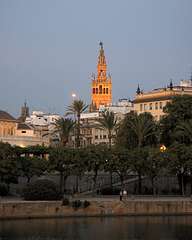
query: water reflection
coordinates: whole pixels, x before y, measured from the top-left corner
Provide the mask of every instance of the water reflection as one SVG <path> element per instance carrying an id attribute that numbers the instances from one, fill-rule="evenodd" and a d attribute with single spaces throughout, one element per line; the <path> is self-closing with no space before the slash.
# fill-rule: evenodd
<path id="1" fill-rule="evenodd" d="M 0 221 L 0 240 L 50 240 L 83 240 L 88 239 L 94 240 L 98 239 L 105 240 L 109 239 L 112 240 L 174 240 L 187 240 L 192 239 L 192 217 L 187 216 L 183 217 L 121 217 L 111 218 L 113 217 L 105 218 L 76 218 L 54 219 L 23 220 L 18 220 Z"/>

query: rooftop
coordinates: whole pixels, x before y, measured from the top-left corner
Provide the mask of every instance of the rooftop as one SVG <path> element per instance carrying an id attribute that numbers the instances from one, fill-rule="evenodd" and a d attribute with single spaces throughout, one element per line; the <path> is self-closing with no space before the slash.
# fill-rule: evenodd
<path id="1" fill-rule="evenodd" d="M 16 121 L 16 119 L 8 113 L 4 111 L 0 110 L 0 120 L 14 121 Z"/>

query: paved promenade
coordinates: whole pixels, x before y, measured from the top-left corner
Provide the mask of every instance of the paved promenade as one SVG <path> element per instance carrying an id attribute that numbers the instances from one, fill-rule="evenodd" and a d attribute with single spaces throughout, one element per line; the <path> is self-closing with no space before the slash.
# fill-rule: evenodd
<path id="1" fill-rule="evenodd" d="M 148 202 L 155 201 L 192 201 L 192 195 L 191 197 L 173 196 L 138 196 L 132 195 L 134 196 L 127 196 L 123 197 L 122 201 L 150 201 Z M 71 200 L 79 200 L 96 201 L 102 201 L 100 202 L 109 201 L 120 201 L 119 196 L 117 195 L 108 195 L 84 196 L 76 194 L 76 195 L 73 196 L 69 195 L 63 196 L 70 199 Z M 24 201 L 22 198 L 18 197 L 0 197 L 0 202 L 17 202 Z"/>
<path id="2" fill-rule="evenodd" d="M 192 201 L 192 197 L 173 196 L 127 196 L 122 198 L 124 199 L 122 200 L 131 201 Z M 82 200 L 99 201 L 110 201 L 119 200 L 119 196 L 118 195 L 108 196 L 77 196 L 77 195 L 72 198 Z"/>

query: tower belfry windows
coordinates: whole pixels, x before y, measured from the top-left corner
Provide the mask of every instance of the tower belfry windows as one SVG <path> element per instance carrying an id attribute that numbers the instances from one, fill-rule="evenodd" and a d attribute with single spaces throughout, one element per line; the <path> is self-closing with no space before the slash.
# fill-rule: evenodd
<path id="1" fill-rule="evenodd" d="M 100 47 L 98 59 L 97 68 L 97 77 L 92 80 L 92 105 L 97 107 L 95 108 L 98 109 L 100 105 L 105 105 L 111 104 L 112 100 L 112 85 L 111 78 L 110 74 L 107 78 L 107 67 L 105 55 L 104 51 L 103 44 L 104 43 L 100 42 Z M 93 90 L 94 88 L 95 90 L 95 91 Z"/>

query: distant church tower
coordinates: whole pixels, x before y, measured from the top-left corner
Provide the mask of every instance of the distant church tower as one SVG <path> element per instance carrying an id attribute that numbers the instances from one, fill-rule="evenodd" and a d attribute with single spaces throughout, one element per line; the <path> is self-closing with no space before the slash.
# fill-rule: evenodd
<path id="1" fill-rule="evenodd" d="M 102 105 L 106 106 L 112 103 L 112 84 L 111 77 L 109 74 L 107 77 L 107 66 L 104 51 L 103 44 L 104 43 L 100 42 L 100 48 L 98 60 L 97 69 L 97 77 L 95 78 L 94 74 L 92 77 L 92 109 L 98 109 L 100 105 Z"/>
<path id="2" fill-rule="evenodd" d="M 24 104 L 25 105 L 21 107 L 21 114 L 18 120 L 21 122 L 25 122 L 26 118 L 29 117 L 29 106 L 28 108 L 27 104 L 25 100 Z"/>

